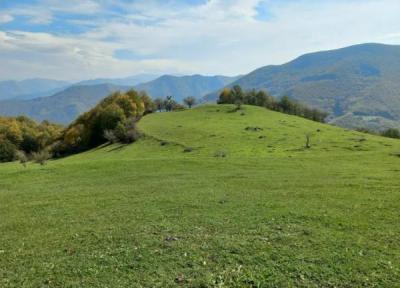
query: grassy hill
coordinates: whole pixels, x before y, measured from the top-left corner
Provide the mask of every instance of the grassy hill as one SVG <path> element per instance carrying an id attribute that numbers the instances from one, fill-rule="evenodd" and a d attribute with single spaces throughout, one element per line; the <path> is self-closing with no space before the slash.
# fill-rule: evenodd
<path id="1" fill-rule="evenodd" d="M 331 115 L 331 121 L 346 127 L 362 126 L 374 129 L 380 129 L 384 127 L 400 127 L 400 84 L 398 80 L 400 76 L 400 46 L 377 44 L 363 44 L 335 50 L 318 52 L 304 55 L 288 63 L 281 65 L 262 67 L 235 81 L 231 85 L 239 85 L 246 89 L 265 89 L 276 96 L 288 95 L 304 103 L 326 111 Z M 212 93 L 205 98 L 209 101 L 214 101 L 218 93 Z"/>
<path id="2" fill-rule="evenodd" d="M 188 287 L 395 287 L 400 281 L 400 227 L 397 222 L 400 205 L 399 185 L 400 141 L 346 130 L 255 107 L 245 106 L 243 112 L 231 112 L 233 106 L 207 105 L 188 111 L 150 114 L 142 119 L 139 126 L 146 136 L 131 146 L 111 145 L 63 159 L 49 162 L 47 166 L 29 165 L 26 169 L 16 163 L 0 164 L 0 287 L 175 287 L 180 285 Z M 311 149 L 304 149 L 306 133 L 311 135 Z"/>

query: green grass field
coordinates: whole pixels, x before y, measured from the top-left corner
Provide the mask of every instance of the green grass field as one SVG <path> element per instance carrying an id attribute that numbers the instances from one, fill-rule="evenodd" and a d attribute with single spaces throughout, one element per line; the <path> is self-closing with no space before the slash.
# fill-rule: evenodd
<path id="1" fill-rule="evenodd" d="M 400 282 L 400 227 L 399 222 L 400 200 L 400 141 L 349 131 L 256 107 L 245 106 L 243 112 L 231 112 L 233 106 L 210 105 L 180 112 L 160 113 L 144 116 L 139 126 L 146 136 L 134 144 L 126 146 L 112 145 L 63 159 L 49 162 L 45 167 L 30 163 L 26 169 L 17 163 L 0 164 L 0 287 L 213 287 L 398 287 Z M 305 134 L 311 134 L 311 149 L 305 149 Z"/>

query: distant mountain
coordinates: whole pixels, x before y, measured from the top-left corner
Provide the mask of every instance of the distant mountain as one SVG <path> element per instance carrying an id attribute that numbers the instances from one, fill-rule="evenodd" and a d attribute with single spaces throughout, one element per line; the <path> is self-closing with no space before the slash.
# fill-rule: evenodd
<path id="1" fill-rule="evenodd" d="M 73 120 L 80 114 L 90 109 L 99 101 L 111 93 L 120 90 L 127 90 L 132 87 L 135 81 L 142 81 L 151 75 L 141 75 L 143 76 L 120 79 L 100 79 L 81 82 L 72 86 L 49 97 L 41 97 L 36 99 L 26 100 L 15 99 L 0 101 L 0 115 L 14 116 L 21 115 L 26 115 L 39 121 L 48 120 L 59 123 L 67 124 Z M 190 96 L 201 97 L 210 92 L 227 85 L 238 78 L 233 77 L 215 76 L 211 77 L 205 76 L 195 75 L 193 76 L 163 76 L 145 84 L 140 84 L 134 87 L 136 90 L 146 90 L 152 97 L 161 96 L 173 95 L 176 101 L 181 101 L 182 97 Z M 130 85 L 118 85 L 106 83 L 100 84 L 103 80 L 107 82 L 121 83 Z"/>
<path id="2" fill-rule="evenodd" d="M 180 102 L 184 97 L 191 96 L 198 98 L 202 97 L 207 94 L 223 87 L 240 78 L 239 76 L 235 77 L 219 76 L 204 76 L 200 75 L 182 76 L 177 76 L 165 75 L 147 83 L 137 85 L 135 88 L 138 90 L 144 90 L 153 97 L 164 97 L 172 95 L 176 101 Z"/>
<path id="3" fill-rule="evenodd" d="M 39 121 L 46 120 L 50 120 L 58 123 L 67 124 L 76 118 L 80 114 L 88 110 L 97 104 L 102 99 L 111 93 L 120 90 L 126 90 L 130 87 L 123 86 L 119 86 L 108 84 L 101 84 L 97 85 L 75 86 L 70 87 L 63 91 L 49 97 L 45 97 L 28 100 L 10 100 L 0 101 L 0 115 L 12 116 L 25 115 L 30 117 Z"/>
<path id="4" fill-rule="evenodd" d="M 82 81 L 75 84 L 76 86 L 91 85 L 106 84 L 110 84 L 124 86 L 130 86 L 132 87 L 139 84 L 151 81 L 159 77 L 158 75 L 150 74 L 139 74 L 137 75 L 136 75 L 124 78 L 101 78 L 89 80 Z"/>
<path id="5" fill-rule="evenodd" d="M 258 69 L 230 84 L 230 86 L 239 85 L 246 89 L 264 89 L 276 96 L 287 95 L 300 101 L 324 110 L 330 113 L 332 122 L 345 127 L 361 126 L 378 129 L 382 127 L 400 126 L 400 46 L 377 44 L 362 44 L 336 50 L 306 54 L 286 64 L 277 66 L 266 66 Z M 207 101 L 215 101 L 219 93 L 213 93 L 203 98 Z"/>
<path id="6" fill-rule="evenodd" d="M 15 81 L 11 80 L 7 81 L 0 81 L 0 100 L 9 99 L 30 99 L 35 98 L 41 96 L 48 96 L 53 94 L 60 90 L 64 89 L 71 84 L 65 81 L 54 80 L 48 79 L 42 79 L 38 78 L 36 79 L 30 79 L 19 81 Z"/>

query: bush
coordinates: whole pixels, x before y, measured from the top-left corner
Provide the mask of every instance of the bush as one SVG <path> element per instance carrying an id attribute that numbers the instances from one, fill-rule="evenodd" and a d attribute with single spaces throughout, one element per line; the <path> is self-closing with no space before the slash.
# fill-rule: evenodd
<path id="1" fill-rule="evenodd" d="M 36 163 L 42 165 L 42 166 L 46 164 L 49 159 L 51 158 L 51 154 L 47 150 L 43 150 L 41 151 L 32 153 L 32 160 Z"/>
<path id="2" fill-rule="evenodd" d="M 17 151 L 17 147 L 10 141 L 6 139 L 0 139 L 0 162 L 7 162 L 12 161 L 16 158 L 15 157 Z"/>
<path id="3" fill-rule="evenodd" d="M 117 142 L 118 139 L 117 138 L 112 130 L 105 130 L 104 133 L 104 137 L 108 142 L 112 143 L 112 144 Z"/>
<path id="4" fill-rule="evenodd" d="M 28 160 L 28 158 L 25 152 L 20 150 L 18 151 L 17 151 L 15 155 L 15 159 L 19 161 L 22 166 L 26 167 Z"/>
<path id="5" fill-rule="evenodd" d="M 400 131 L 398 129 L 390 128 L 386 130 L 381 133 L 381 136 L 397 139 L 400 139 Z"/>

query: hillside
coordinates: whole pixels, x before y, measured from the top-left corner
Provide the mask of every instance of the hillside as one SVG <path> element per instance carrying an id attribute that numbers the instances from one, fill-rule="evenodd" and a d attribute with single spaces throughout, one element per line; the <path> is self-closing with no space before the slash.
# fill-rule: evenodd
<path id="1" fill-rule="evenodd" d="M 183 98 L 190 96 L 198 98 L 202 97 L 205 95 L 223 87 L 238 79 L 240 77 L 214 76 L 204 76 L 200 75 L 184 76 L 179 76 L 165 75 L 147 83 L 140 84 L 135 87 L 138 90 L 143 90 L 145 91 L 154 97 L 164 97 L 172 95 L 176 101 L 181 102 Z"/>
<path id="2" fill-rule="evenodd" d="M 330 113 L 332 122 L 347 127 L 354 127 L 354 122 L 358 125 L 378 129 L 383 125 L 387 127 L 393 126 L 400 127 L 400 74 L 400 46 L 396 46 L 377 44 L 363 44 L 336 50 L 313 53 L 302 56 L 286 64 L 275 66 L 265 66 L 254 71 L 234 82 L 230 86 L 239 85 L 246 89 L 265 89 L 276 96 L 288 95 L 297 100 L 324 110 Z M 217 96 L 216 92 L 204 98 L 208 101 L 214 101 Z"/>
<path id="3" fill-rule="evenodd" d="M 29 79 L 21 81 L 0 81 L 0 100 L 11 99 L 29 99 L 38 97 L 43 96 L 48 96 L 53 94 L 70 85 L 68 82 L 48 79 Z"/>
<path id="4" fill-rule="evenodd" d="M 98 84 L 100 85 L 76 86 L 70 87 L 50 97 L 44 97 L 28 100 L 12 100 L 0 101 L 0 115 L 11 116 L 25 115 L 39 121 L 45 120 L 49 120 L 56 123 L 67 124 L 76 118 L 80 114 L 90 109 L 103 98 L 115 91 L 120 90 L 126 90 L 130 87 L 121 86 L 117 86 L 109 84 Z"/>
<path id="5" fill-rule="evenodd" d="M 132 283 L 140 287 L 394 287 L 399 283 L 400 233 L 397 217 L 400 206 L 399 179 L 400 141 L 351 131 L 256 107 L 244 106 L 244 111 L 232 112 L 233 105 L 208 105 L 180 112 L 147 114 L 138 124 L 145 137 L 132 145 L 110 145 L 60 160 L 51 161 L 45 166 L 30 164 L 25 169 L 18 163 L 0 164 L 0 257 L 0 287 L 130 287 Z M 304 149 L 306 133 L 311 135 L 311 149 Z"/>

